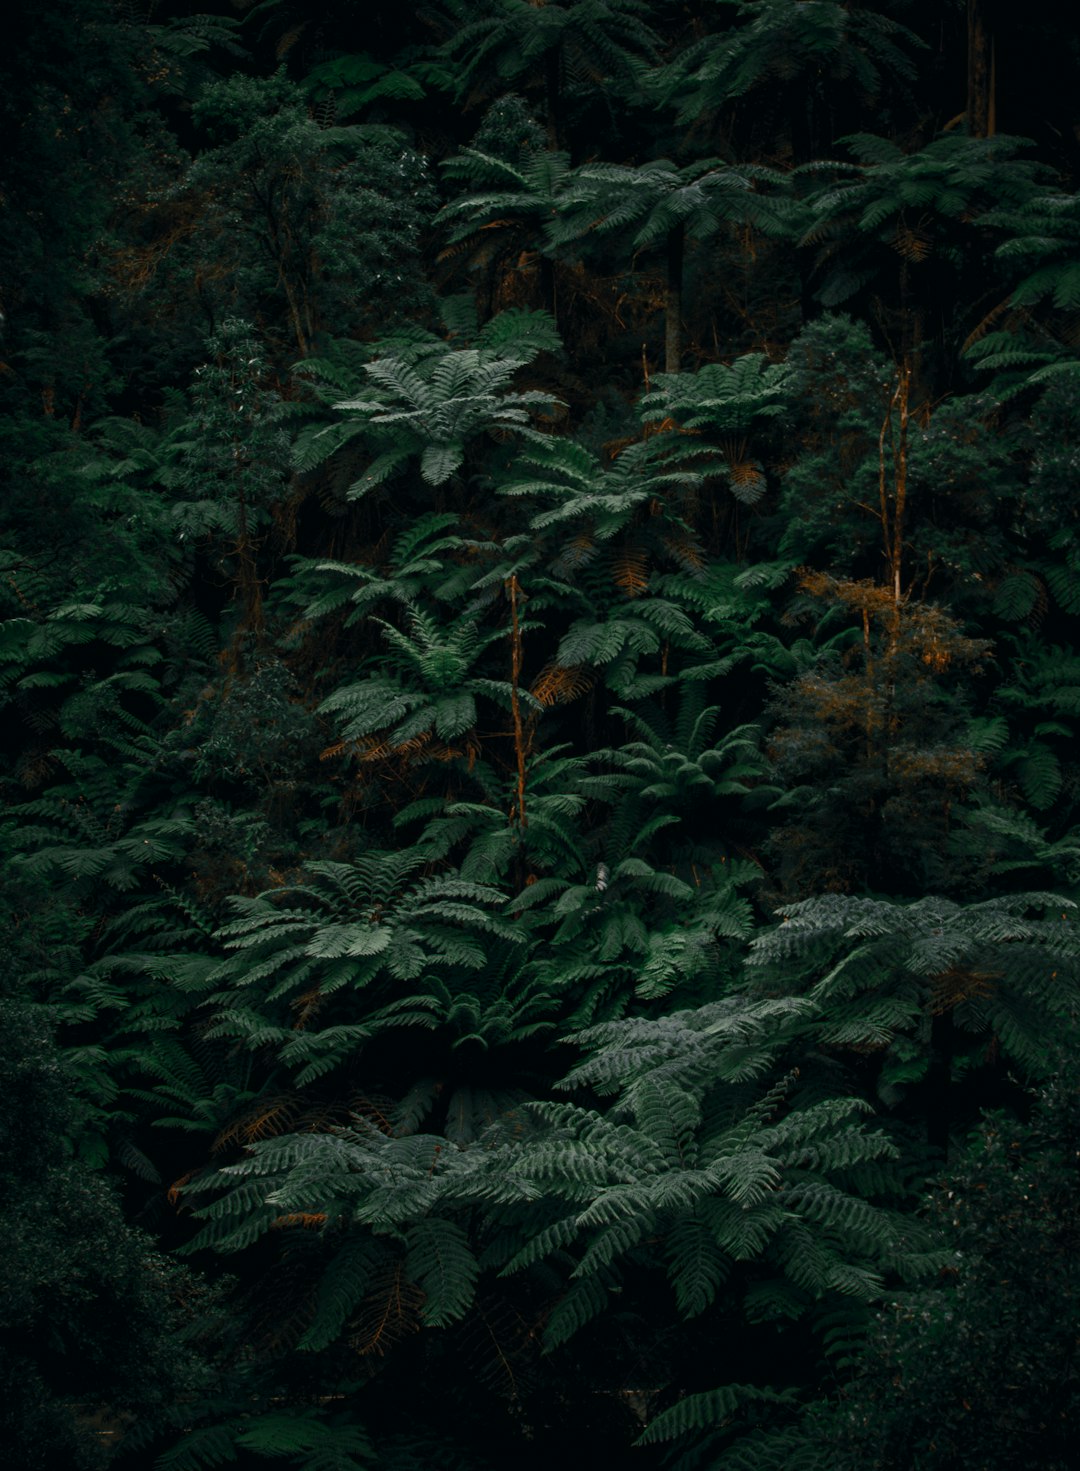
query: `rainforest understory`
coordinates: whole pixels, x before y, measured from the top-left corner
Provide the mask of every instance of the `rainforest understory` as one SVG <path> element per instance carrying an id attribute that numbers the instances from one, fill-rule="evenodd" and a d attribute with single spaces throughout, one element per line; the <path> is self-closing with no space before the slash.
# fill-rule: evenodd
<path id="1" fill-rule="evenodd" d="M 12 2 L 0 100 L 7 146 L 0 161 L 0 947 L 0 1447 L 11 1470 L 541 1471 L 560 1461 L 653 1471 L 1069 1471 L 1080 1431 L 1080 755 L 1080 38 L 1045 0 L 434 0 L 416 9 L 346 0 Z"/>

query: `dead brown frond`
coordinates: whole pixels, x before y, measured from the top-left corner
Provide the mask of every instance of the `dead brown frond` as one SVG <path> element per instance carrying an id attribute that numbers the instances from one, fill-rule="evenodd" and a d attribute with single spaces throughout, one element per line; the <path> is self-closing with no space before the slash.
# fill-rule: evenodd
<path id="1" fill-rule="evenodd" d="M 552 570 L 559 576 L 569 576 L 591 563 L 596 554 L 595 543 L 589 534 L 583 532 L 574 537 L 562 550 L 552 563 Z"/>
<path id="2" fill-rule="evenodd" d="M 391 1117 L 394 1105 L 393 1099 L 383 1095 L 357 1094 L 351 1101 L 349 1112 L 356 1119 L 361 1119 L 377 1128 L 380 1132 L 388 1136 L 394 1135 L 396 1131 Z"/>
<path id="3" fill-rule="evenodd" d="M 983 317 L 964 340 L 960 350 L 961 355 L 965 354 L 969 349 L 983 338 L 990 330 L 996 326 L 1002 317 L 1006 319 L 1003 325 L 1006 330 L 1015 329 L 1029 316 L 1025 311 L 1014 309 L 1008 296 L 995 304 Z"/>
<path id="4" fill-rule="evenodd" d="M 323 998 L 321 987 L 317 985 L 294 999 L 291 1004 L 296 1015 L 293 1024 L 294 1030 L 304 1030 L 311 1019 L 317 1015 L 322 1006 Z"/>
<path id="5" fill-rule="evenodd" d="M 1034 627 L 1040 626 L 1046 616 L 1049 606 L 1049 598 L 1047 585 L 1041 577 L 1035 576 L 1036 590 L 1035 599 L 1031 610 L 1027 617 L 1027 622 Z"/>
<path id="6" fill-rule="evenodd" d="M 275 56 L 278 61 L 283 60 L 292 49 L 307 28 L 308 22 L 304 21 L 287 30 L 278 40 L 275 47 Z"/>
<path id="7" fill-rule="evenodd" d="M 402 758 L 407 762 L 421 754 L 429 754 L 434 740 L 430 731 L 425 731 L 406 741 L 396 744 L 389 748 L 390 753 L 397 757 Z"/>
<path id="8" fill-rule="evenodd" d="M 254 1106 L 231 1120 L 218 1132 L 211 1146 L 212 1152 L 218 1152 L 232 1144 L 246 1145 L 261 1140 L 277 1136 L 293 1128 L 302 1109 L 302 1102 L 296 1094 L 282 1094 L 271 1098 L 258 1100 Z"/>
<path id="9" fill-rule="evenodd" d="M 729 462 L 728 468 L 733 488 L 743 499 L 758 499 L 765 488 L 765 478 L 760 464 L 752 460 L 743 459 Z"/>
<path id="10" fill-rule="evenodd" d="M 677 563 L 687 572 L 697 572 L 703 569 L 706 563 L 706 557 L 701 545 L 687 532 L 677 531 L 665 536 L 663 545 Z"/>
<path id="11" fill-rule="evenodd" d="M 953 967 L 932 978 L 931 1010 L 934 1015 L 941 1015 L 967 1000 L 985 998 L 993 993 L 1002 976 L 1001 972 L 983 971 L 960 967 Z"/>
<path id="12" fill-rule="evenodd" d="M 382 760 L 389 756 L 394 749 L 386 740 L 375 736 L 367 736 L 356 740 L 340 740 L 325 748 L 319 755 L 320 760 L 332 759 L 344 755 L 351 755 L 359 762 L 369 762 Z"/>
<path id="13" fill-rule="evenodd" d="M 294 1212 L 280 1215 L 272 1221 L 270 1229 L 276 1230 L 293 1228 L 312 1229 L 319 1229 L 324 1225 L 327 1219 L 326 1213 Z"/>
<path id="14" fill-rule="evenodd" d="M 353 1351 L 361 1357 L 374 1354 L 382 1356 L 422 1327 L 421 1310 L 425 1297 L 424 1292 L 406 1277 L 403 1262 L 389 1263 L 377 1274 L 375 1286 L 360 1304 L 348 1342 Z"/>
<path id="15" fill-rule="evenodd" d="M 447 260 L 452 260 L 467 252 L 473 243 L 466 239 L 453 242 L 444 247 L 436 256 L 436 260 L 441 263 Z"/>
<path id="16" fill-rule="evenodd" d="M 430 739 L 421 745 L 413 748 L 411 743 L 406 747 L 395 748 L 409 757 L 415 751 L 422 751 L 426 760 L 448 763 L 465 756 L 469 759 L 470 765 L 474 765 L 476 757 L 479 753 L 479 744 L 473 740 L 467 740 L 465 747 L 452 746 L 445 743 Z"/>
<path id="17" fill-rule="evenodd" d="M 615 583 L 627 598 L 633 599 L 647 591 L 649 583 L 649 560 L 647 550 L 639 545 L 619 548 L 615 552 L 612 564 L 612 573 Z"/>
<path id="18" fill-rule="evenodd" d="M 540 1358 L 540 1346 L 537 1333 L 514 1306 L 503 1298 L 486 1294 L 479 1297 L 460 1334 L 459 1341 L 461 1357 L 471 1376 L 490 1391 L 514 1401 L 535 1378 Z"/>
<path id="19" fill-rule="evenodd" d="M 319 761 L 334 759 L 351 751 L 356 743 L 340 740 L 324 748 L 319 754 Z"/>
<path id="20" fill-rule="evenodd" d="M 894 249 L 906 260 L 917 263 L 926 259 L 933 252 L 933 237 L 931 232 L 921 225 L 911 226 L 902 222 L 897 226 L 892 243 Z"/>
<path id="21" fill-rule="evenodd" d="M 594 683 L 594 672 L 583 665 L 563 666 L 553 662 L 545 665 L 531 687 L 530 693 L 545 707 L 568 703 L 587 693 Z"/>
<path id="22" fill-rule="evenodd" d="M 168 1189 L 166 1197 L 169 1203 L 175 1208 L 180 1208 L 183 1189 L 192 1179 L 197 1171 L 193 1169 L 188 1171 L 172 1183 Z"/>
<path id="23" fill-rule="evenodd" d="M 58 765 L 51 752 L 39 749 L 28 751 L 19 758 L 16 767 L 16 776 L 21 785 L 28 789 L 36 788 L 52 777 Z"/>
<path id="24" fill-rule="evenodd" d="M 685 430 L 672 416 L 667 416 L 661 420 L 650 421 L 643 424 L 642 439 L 649 439 L 658 434 L 665 433 L 699 434 L 698 430 Z"/>

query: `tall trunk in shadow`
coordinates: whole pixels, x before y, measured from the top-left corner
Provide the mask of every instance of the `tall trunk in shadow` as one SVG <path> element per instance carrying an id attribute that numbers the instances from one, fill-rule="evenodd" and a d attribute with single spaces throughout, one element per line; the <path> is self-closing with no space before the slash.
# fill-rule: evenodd
<path id="1" fill-rule="evenodd" d="M 795 89 L 791 96 L 791 104 L 788 118 L 793 165 L 797 167 L 812 162 L 814 155 L 812 96 Z M 815 318 L 819 310 L 815 301 L 811 281 L 811 264 L 804 249 L 795 251 L 795 258 L 798 275 L 800 311 L 804 325 Z"/>
<path id="2" fill-rule="evenodd" d="M 983 0 L 967 0 L 967 57 L 968 69 L 966 119 L 969 136 L 984 138 L 993 136 L 996 130 L 995 105 L 995 66 L 994 41 L 986 22 Z"/>
<path id="3" fill-rule="evenodd" d="M 681 338 L 682 309 L 685 243 L 685 226 L 681 222 L 667 233 L 667 270 L 665 300 L 665 372 L 678 373 L 681 368 L 682 345 Z"/>
<path id="4" fill-rule="evenodd" d="M 548 145 L 551 150 L 556 151 L 560 150 L 560 122 L 561 43 L 554 46 L 545 56 L 545 98 Z"/>
<path id="5" fill-rule="evenodd" d="M 927 1076 L 927 1106 L 926 1119 L 927 1141 L 931 1147 L 940 1150 L 943 1158 L 947 1157 L 951 1119 L 952 1065 L 955 1048 L 955 1025 L 952 1009 L 948 1008 L 933 1016 L 931 1023 L 931 1052 Z"/>
<path id="6" fill-rule="evenodd" d="M 793 162 L 796 167 L 812 162 L 815 152 L 813 97 L 809 92 L 805 92 L 796 87 L 791 94 L 791 102 L 788 118 Z"/>
<path id="7" fill-rule="evenodd" d="M 538 260 L 538 270 L 541 301 L 543 307 L 551 316 L 557 324 L 557 309 L 558 305 L 555 263 L 550 257 L 540 253 Z"/>

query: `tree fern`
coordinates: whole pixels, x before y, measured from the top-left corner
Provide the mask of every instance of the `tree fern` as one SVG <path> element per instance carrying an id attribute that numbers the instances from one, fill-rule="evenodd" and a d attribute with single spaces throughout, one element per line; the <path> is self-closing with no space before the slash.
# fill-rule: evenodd
<path id="1" fill-rule="evenodd" d="M 526 864 L 533 869 L 565 874 L 576 872 L 586 861 L 580 828 L 587 802 L 586 783 L 591 795 L 590 766 L 584 759 L 566 754 L 566 747 L 556 746 L 525 762 L 524 782 L 527 804 L 527 824 L 507 820 L 507 812 L 514 809 L 517 796 L 516 780 L 504 780 L 485 792 L 483 801 L 425 799 L 402 808 L 394 819 L 395 828 L 403 829 L 422 820 L 425 824 L 416 840 L 433 858 L 444 859 L 454 853 L 463 878 L 491 884 L 507 880 L 512 866 Z"/>
<path id="2" fill-rule="evenodd" d="M 426 855 L 422 849 L 399 855 L 370 853 L 351 866 L 333 863 L 313 865 L 305 885 L 233 903 L 239 916 L 219 932 L 231 954 L 204 983 L 214 987 L 215 1035 L 237 1037 L 253 1050 L 269 1046 L 302 1085 L 347 1062 L 374 1032 L 421 1019 L 428 1026 L 452 1010 L 450 993 L 425 990 L 425 973 L 482 972 L 495 945 L 519 945 L 524 936 L 498 913 L 503 901 L 500 891 L 450 875 L 414 878 Z M 355 996 L 368 991 L 364 1010 L 357 1015 Z"/>
<path id="3" fill-rule="evenodd" d="M 664 158 L 633 167 L 605 164 L 585 164 L 566 178 L 553 219 L 548 224 L 548 237 L 555 247 L 596 234 L 623 233 L 634 250 L 664 242 L 667 256 L 665 370 L 674 375 L 680 371 L 685 249 L 688 242 L 707 239 L 730 225 L 765 219 L 768 204 L 752 190 L 753 183 L 768 178 L 777 183 L 780 177 L 762 168 L 726 166 L 714 158 L 680 167 Z"/>
<path id="4" fill-rule="evenodd" d="M 496 431 L 535 441 L 543 436 L 531 423 L 530 410 L 552 406 L 552 396 L 538 390 L 515 390 L 510 386 L 514 375 L 536 352 L 535 343 L 528 343 L 523 353 L 504 343 L 498 350 L 481 348 L 448 349 L 413 364 L 399 353 L 390 353 L 364 364 L 370 385 L 367 395 L 340 400 L 334 407 L 355 417 L 346 422 L 360 426 L 378 453 L 365 474 L 350 487 L 350 496 L 359 496 L 419 454 L 421 477 L 430 485 L 442 485 L 464 464 L 467 446 L 479 434 Z"/>
<path id="5" fill-rule="evenodd" d="M 890 245 L 893 257 L 913 267 L 940 250 L 958 262 L 956 248 L 946 243 L 957 225 L 986 214 L 1004 202 L 1019 208 L 1034 194 L 1040 169 L 1019 155 L 1027 140 L 1004 137 L 976 138 L 953 133 L 941 136 L 915 153 L 906 154 L 887 141 L 868 134 L 856 134 L 844 140 L 859 161 L 856 171 L 837 171 L 835 180 L 815 191 L 807 206 L 802 245 L 818 247 L 818 267 L 825 277 L 819 296 L 827 307 L 837 306 L 850 298 L 886 266 L 882 245 Z M 842 221 L 859 223 L 857 248 L 836 249 L 845 228 Z M 908 224 L 908 214 L 918 211 L 918 227 Z"/>
<path id="6" fill-rule="evenodd" d="M 466 248 L 474 266 L 484 266 L 492 277 L 488 295 L 494 305 L 499 299 L 498 275 L 508 270 L 511 260 L 525 251 L 549 251 L 543 227 L 559 208 L 569 172 L 569 157 L 564 153 L 546 150 L 529 151 L 515 163 L 470 147 L 442 163 L 448 175 L 471 186 L 473 190 L 444 207 L 440 219 L 448 230 L 449 246 L 443 255 L 451 256 Z M 541 267 L 541 305 L 554 316 L 554 275 L 549 261 Z"/>
<path id="7" fill-rule="evenodd" d="M 724 476 L 735 499 L 752 505 L 762 498 L 766 485 L 762 464 L 749 452 L 755 431 L 760 435 L 762 422 L 784 414 L 785 365 L 770 364 L 763 354 L 747 354 L 729 365 L 710 362 L 693 374 L 657 375 L 649 395 L 640 402 L 639 411 L 645 421 L 673 420 L 686 435 L 705 435 L 714 447 L 710 473 Z M 685 448 L 686 438 L 676 442 Z M 701 454 L 700 448 L 688 452 Z"/>
<path id="8" fill-rule="evenodd" d="M 418 749 L 433 735 L 446 744 L 470 736 L 477 721 L 477 697 L 495 701 L 505 707 L 512 705 L 515 690 L 507 680 L 484 677 L 473 668 L 486 649 L 507 636 L 502 629 L 482 629 L 478 618 L 467 616 L 445 621 L 411 603 L 407 606 L 408 634 L 386 620 L 377 620 L 391 651 L 382 662 L 387 673 L 372 675 L 362 682 L 340 686 L 321 703 L 320 712 L 338 716 L 340 739 L 335 755 L 355 742 L 358 755 L 364 752 L 363 739 L 377 736 L 391 749 Z M 516 698 L 535 707 L 536 703 L 527 691 L 518 690 Z"/>
<path id="9" fill-rule="evenodd" d="M 422 1310 L 425 1321 L 433 1327 L 441 1327 L 461 1317 L 473 1301 L 478 1266 L 465 1230 L 453 1220 L 430 1216 L 416 1222 L 406 1233 L 406 1272 L 426 1296 Z"/>
<path id="10" fill-rule="evenodd" d="M 815 1305 L 873 1296 L 883 1271 L 910 1270 L 924 1245 L 918 1232 L 887 1209 L 862 1199 L 851 1186 L 860 1167 L 878 1166 L 886 1191 L 893 1146 L 863 1125 L 857 1099 L 801 1097 L 798 1083 L 777 1068 L 811 1008 L 798 1000 L 748 1002 L 734 997 L 697 1010 L 597 1027 L 577 1039 L 587 1054 L 565 1083 L 609 1099 L 603 1110 L 572 1103 L 516 1103 L 455 1148 L 433 1134 L 396 1136 L 359 1120 L 324 1134 L 295 1134 L 252 1143 L 249 1154 L 188 1192 L 205 1224 L 194 1245 L 229 1252 L 302 1215 L 332 1242 L 305 1345 L 317 1351 L 330 1343 L 362 1309 L 387 1253 L 399 1253 L 405 1276 L 422 1293 L 417 1312 L 432 1326 L 449 1325 L 471 1312 L 480 1272 L 525 1273 L 555 1285 L 545 1324 L 545 1342 L 552 1351 L 604 1315 L 613 1292 L 626 1293 L 634 1274 L 660 1272 L 684 1313 L 707 1314 L 722 1292 L 727 1314 L 743 1302 L 752 1320 L 810 1312 Z M 710 1425 L 723 1390 L 657 1422 L 654 1440 Z M 745 1397 L 778 1404 L 784 1395 L 749 1385 Z M 770 1297 L 759 1288 L 763 1268 L 775 1283 Z"/>
<path id="11" fill-rule="evenodd" d="M 793 1391 L 779 1391 L 747 1385 L 732 1384 L 722 1388 L 688 1396 L 676 1405 L 655 1418 L 641 1437 L 639 1444 L 649 1444 L 674 1439 L 698 1431 L 711 1429 L 730 1421 L 731 1417 L 748 1403 L 789 1406 L 797 1402 Z"/>
<path id="12" fill-rule="evenodd" d="M 739 24 L 719 35 L 699 40 L 687 47 L 671 66 L 668 84 L 683 121 L 694 119 L 702 109 L 712 110 L 765 84 L 820 88 L 834 95 L 854 87 L 865 97 L 876 98 L 888 85 L 911 80 L 916 72 L 911 54 L 925 44 L 917 34 L 889 16 L 869 11 L 850 11 L 840 4 L 817 5 L 809 12 L 792 0 L 739 0 Z"/>
<path id="13" fill-rule="evenodd" d="M 236 1461 L 240 1452 L 275 1459 L 288 1458 L 298 1471 L 359 1471 L 378 1463 L 367 1433 L 347 1416 L 326 1417 L 319 1409 L 293 1410 L 241 1415 L 221 1423 L 192 1430 L 171 1450 L 164 1453 L 157 1463 L 164 1471 L 196 1471 Z"/>
<path id="14" fill-rule="evenodd" d="M 923 1077 L 929 1067 L 938 1071 L 940 1096 L 931 1101 L 940 1116 L 929 1121 L 936 1137 L 945 1138 L 949 1121 L 948 1087 L 956 1042 L 945 1035 L 939 1018 L 950 1017 L 971 1046 L 998 1045 L 1030 1075 L 1038 1076 L 1048 1067 L 1044 1042 L 1067 1012 L 1076 982 L 1077 944 L 1070 919 L 1072 901 L 1034 892 L 963 905 L 933 896 L 906 905 L 884 900 L 824 896 L 782 909 L 782 923 L 753 942 L 750 964 L 768 975 L 776 966 L 808 966 L 816 979 L 807 993 L 824 1009 L 814 1031 L 832 1045 L 885 1051 L 906 1037 L 917 1041 Z"/>
<path id="15" fill-rule="evenodd" d="M 562 63 L 564 59 L 584 70 L 594 83 L 626 83 L 636 78 L 641 62 L 656 55 L 657 37 L 645 18 L 645 7 L 637 0 L 589 0 L 542 15 L 532 6 L 485 6 L 479 12 L 459 0 L 443 0 L 444 25 L 448 36 L 443 54 L 460 74 L 459 97 L 477 88 L 482 95 L 496 82 L 503 84 L 542 78 L 550 144 L 558 146 L 562 111 Z"/>

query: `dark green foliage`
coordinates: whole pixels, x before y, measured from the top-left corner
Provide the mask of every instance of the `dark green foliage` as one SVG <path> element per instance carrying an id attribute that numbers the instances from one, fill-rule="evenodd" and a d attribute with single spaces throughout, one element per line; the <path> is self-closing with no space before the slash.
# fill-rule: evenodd
<path id="1" fill-rule="evenodd" d="M 927 43 L 891 15 L 865 7 L 820 2 L 806 7 L 795 0 L 724 0 L 738 14 L 733 26 L 687 47 L 669 69 L 669 85 L 684 120 L 724 106 L 770 84 L 779 94 L 788 94 L 791 122 L 790 138 L 797 163 L 807 161 L 804 151 L 816 141 L 813 127 L 815 106 L 836 102 L 842 94 L 854 92 L 880 105 L 880 96 L 914 79 L 917 54 Z"/>
<path id="2" fill-rule="evenodd" d="M 737 1468 L 1070 1464 L 1073 1188 L 1075 1031 L 1080 719 L 1075 97 L 1080 50 L 1043 7 L 726 0 L 695 6 L 612 0 L 384 8 L 268 0 L 226 17 L 60 2 L 40 18 L 15 5 L 0 111 L 22 138 L 0 164 L 0 708 L 0 916 L 3 920 L 4 1435 L 28 1468 L 290 1466 L 299 1471 L 539 1470 L 554 1463 Z"/>
<path id="3" fill-rule="evenodd" d="M 342 56 L 315 64 L 304 78 L 303 91 L 313 102 L 317 118 L 327 126 L 327 119 L 340 121 L 372 109 L 377 114 L 394 104 L 421 101 L 431 89 L 451 90 L 452 80 L 450 72 L 438 62 L 410 51 L 402 52 L 395 64 L 377 60 L 366 52 Z"/>
<path id="4" fill-rule="evenodd" d="M 198 1288 L 140 1232 L 124 1223 L 119 1200 L 108 1183 L 71 1155 L 80 1131 L 61 1060 L 51 1038 L 45 1009 L 12 998 L 0 1003 L 4 1042 L 0 1073 L 3 1130 L 0 1139 L 0 1174 L 5 1202 L 0 1350 L 0 1430 L 10 1466 L 20 1471 L 59 1471 L 60 1467 L 95 1468 L 106 1465 L 131 1419 L 159 1423 L 172 1397 L 196 1389 L 199 1366 L 196 1357 L 174 1336 Z"/>
<path id="5" fill-rule="evenodd" d="M 207 84 L 196 104 L 193 115 L 211 141 L 186 175 L 180 197 L 188 209 L 197 201 L 198 229 L 216 236 L 215 269 L 209 281 L 198 276 L 198 253 L 176 285 L 197 294 L 212 328 L 225 316 L 262 313 L 276 297 L 289 329 L 278 338 L 278 350 L 304 356 L 315 350 L 322 335 L 342 325 L 343 312 L 355 331 L 423 307 L 429 295 L 417 277 L 419 237 L 433 202 L 423 163 L 402 134 L 388 127 L 321 127 L 305 111 L 300 90 L 279 73 L 269 79 L 236 75 Z M 352 283 L 365 283 L 359 295 Z"/>
<path id="6" fill-rule="evenodd" d="M 508 159 L 471 147 L 443 162 L 448 176 L 472 186 L 473 191 L 445 206 L 440 216 L 450 240 L 444 255 L 451 259 L 467 252 L 470 274 L 484 273 L 486 304 L 490 312 L 514 299 L 509 271 L 519 272 L 532 252 L 543 252 L 536 258 L 534 302 L 554 315 L 556 308 L 556 281 L 553 264 L 545 258 L 550 249 L 544 228 L 556 214 L 568 183 L 569 157 L 564 153 L 525 145 Z"/>
<path id="7" fill-rule="evenodd" d="M 1075 1349 L 1077 1196 L 1075 1160 L 1076 1091 L 1064 1080 L 1038 1094 L 1031 1121 L 1024 1125 L 1007 1116 L 989 1115 L 972 1137 L 965 1155 L 936 1187 L 926 1211 L 950 1249 L 951 1262 L 932 1287 L 896 1297 L 880 1310 L 868 1340 L 864 1368 L 806 1435 L 806 1441 L 828 1446 L 832 1465 L 965 1466 L 1068 1467 L 1079 1412 L 1071 1366 Z"/>
<path id="8" fill-rule="evenodd" d="M 898 597 L 869 581 L 838 581 L 821 574 L 806 574 L 801 583 L 808 597 L 800 611 L 805 619 L 817 618 L 818 648 L 804 655 L 808 666 L 776 694 L 772 708 L 777 724 L 768 746 L 779 790 L 772 807 L 787 820 L 774 835 L 778 878 L 788 893 L 800 897 L 816 888 L 847 890 L 866 882 L 885 890 L 902 891 L 913 879 L 917 891 L 967 881 L 950 837 L 953 814 L 980 785 L 980 759 L 964 727 L 960 679 L 976 674 L 988 647 L 963 635 L 953 619 L 940 607 Z"/>
<path id="9" fill-rule="evenodd" d="M 586 80 L 591 89 L 613 87 L 625 95 L 641 75 L 641 63 L 656 55 L 657 39 L 646 18 L 648 8 L 638 0 L 578 0 L 538 8 L 521 0 L 487 0 L 479 7 L 465 4 L 462 0 L 442 0 L 448 38 L 442 51 L 447 61 L 458 69 L 458 96 L 461 101 L 524 83 L 544 96 L 550 140 L 557 145 L 567 100 Z"/>
<path id="10" fill-rule="evenodd" d="M 897 270 L 902 304 L 918 322 L 916 274 L 920 268 L 961 270 L 974 243 L 959 228 L 1001 204 L 1023 207 L 1033 196 L 1040 170 L 1031 162 L 1018 156 L 1027 141 L 1005 137 L 974 138 L 955 133 L 942 136 L 910 155 L 887 139 L 863 132 L 843 140 L 858 165 L 836 168 L 836 177 L 806 200 L 802 243 L 817 250 L 817 269 L 824 275 L 819 295 L 826 308 L 841 305 L 875 279 L 886 260 Z M 837 241 L 858 241 L 850 255 Z M 917 336 L 904 345 L 918 348 Z M 857 234 L 848 227 L 857 220 Z"/>
<path id="11" fill-rule="evenodd" d="M 1036 1078 L 1050 1067 L 1047 1039 L 1066 1023 L 1074 1005 L 1078 951 L 1072 901 L 1048 894 L 1021 894 L 965 906 L 931 896 L 907 905 L 835 895 L 810 900 L 781 909 L 782 924 L 756 941 L 750 963 L 765 968 L 768 991 L 789 968 L 811 967 L 817 979 L 807 992 L 821 1008 L 820 1038 L 827 1046 L 883 1052 L 879 1089 L 893 1100 L 899 1086 L 924 1079 L 947 1091 L 958 1058 L 969 1066 L 1001 1049 L 1014 1064 Z M 931 1108 L 948 1111 L 945 1097 L 931 1097 Z"/>

